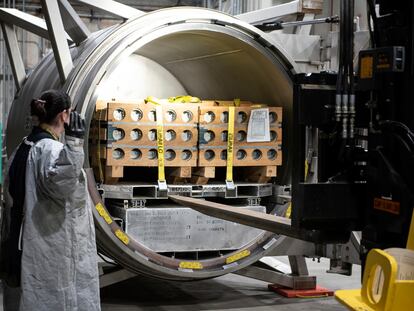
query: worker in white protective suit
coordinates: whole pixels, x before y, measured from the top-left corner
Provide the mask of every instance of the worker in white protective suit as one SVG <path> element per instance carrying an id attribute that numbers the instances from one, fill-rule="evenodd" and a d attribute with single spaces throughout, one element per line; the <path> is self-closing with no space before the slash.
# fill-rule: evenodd
<path id="1" fill-rule="evenodd" d="M 21 258 L 21 294 L 19 310 L 53 311 L 66 310 L 89 311 L 100 310 L 98 269 L 96 258 L 96 247 L 94 226 L 92 212 L 92 202 L 87 189 L 86 177 L 83 168 L 84 157 L 83 142 L 85 123 L 77 112 L 71 112 L 69 96 L 63 92 L 52 90 L 42 94 L 40 98 L 32 101 L 31 106 L 32 115 L 37 117 L 40 123 L 18 148 L 9 171 L 9 193 L 12 198 L 13 206 L 24 196 L 22 227 L 20 234 Z M 26 164 L 24 188 L 24 194 L 19 194 L 22 187 L 16 178 L 18 174 L 19 161 Z M 27 160 L 25 160 L 25 152 L 18 151 L 25 148 Z M 65 143 L 60 142 L 64 133 Z"/>

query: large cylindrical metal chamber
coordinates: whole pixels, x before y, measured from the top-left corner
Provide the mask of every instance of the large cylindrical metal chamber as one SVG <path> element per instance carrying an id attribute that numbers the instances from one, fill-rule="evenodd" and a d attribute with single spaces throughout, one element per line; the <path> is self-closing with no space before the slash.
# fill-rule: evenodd
<path id="1" fill-rule="evenodd" d="M 279 175 L 275 182 L 282 184 L 288 182 L 290 120 L 292 103 L 294 63 L 278 45 L 267 35 L 254 27 L 231 16 L 207 9 L 187 8 L 172 8 L 149 13 L 93 34 L 80 45 L 71 47 L 74 68 L 65 84 L 61 85 L 53 54 L 47 55 L 28 77 L 23 87 L 16 96 L 10 112 L 7 127 L 7 147 L 9 155 L 31 128 L 29 105 L 31 99 L 52 88 L 61 88 L 69 93 L 76 108 L 90 125 L 98 100 L 133 101 L 151 96 L 160 98 L 188 94 L 204 99 L 232 100 L 236 98 L 283 107 L 283 175 Z M 122 231 L 128 219 L 115 215 L 109 210 L 114 221 L 121 218 L 119 229 L 114 231 L 102 215 L 102 209 L 94 211 L 98 247 L 101 251 L 129 270 L 165 279 L 182 280 L 195 280 L 219 276 L 242 268 L 253 263 L 273 249 L 282 238 L 266 232 L 241 226 L 229 227 L 219 243 L 210 234 L 198 234 L 199 241 L 174 240 L 160 248 L 149 246 Z M 152 202 L 140 214 L 139 206 L 135 206 L 135 211 L 148 221 L 159 220 L 160 215 L 151 211 L 163 209 L 170 212 L 171 229 L 163 219 L 158 225 L 164 236 L 169 234 L 174 226 L 173 222 L 185 216 L 189 223 L 196 212 L 171 204 L 168 200 L 147 194 L 147 200 Z M 114 185 L 97 185 L 104 199 L 115 198 L 124 201 L 144 202 L 143 196 L 135 196 L 135 189 L 143 184 L 122 182 Z M 272 195 L 274 184 L 259 184 L 240 189 L 238 201 L 253 200 Z M 89 155 L 91 145 L 85 144 L 85 167 L 89 166 Z M 178 216 L 172 215 L 174 210 L 184 212 Z M 125 235 L 135 243 L 125 243 Z M 252 208 L 260 209 L 257 199 Z M 185 185 L 196 191 L 197 185 Z M 213 188 L 210 193 L 221 191 Z"/>

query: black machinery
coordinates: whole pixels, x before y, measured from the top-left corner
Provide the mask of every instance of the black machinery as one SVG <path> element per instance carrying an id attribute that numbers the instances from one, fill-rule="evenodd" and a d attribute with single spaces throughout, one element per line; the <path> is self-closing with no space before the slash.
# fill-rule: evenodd
<path id="1" fill-rule="evenodd" d="M 300 74 L 296 76 L 294 91 L 293 118 L 293 132 L 292 195 L 292 220 L 289 228 L 278 219 L 274 219 L 274 229 L 257 215 L 242 215 L 229 206 L 227 214 L 213 212 L 187 200 L 178 200 L 203 212 L 219 217 L 314 242 L 318 244 L 348 241 L 351 231 L 362 231 L 361 256 L 363 260 L 371 248 L 405 247 L 409 230 L 414 203 L 414 132 L 414 110 L 412 89 L 414 85 L 413 46 L 413 14 L 414 6 L 411 1 L 400 1 L 368 0 L 368 19 L 373 21 L 370 27 L 372 48 L 359 52 L 358 65 L 354 60 L 353 34 L 354 20 L 353 1 L 341 0 L 339 56 L 339 72 L 325 72 L 317 74 Z M 379 5 L 379 16 L 375 10 L 375 5 Z"/>

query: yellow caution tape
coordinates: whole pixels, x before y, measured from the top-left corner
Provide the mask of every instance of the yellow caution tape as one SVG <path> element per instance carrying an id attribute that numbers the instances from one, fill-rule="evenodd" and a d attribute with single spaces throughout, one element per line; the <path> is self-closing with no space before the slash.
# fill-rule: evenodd
<path id="1" fill-rule="evenodd" d="M 203 266 L 201 262 L 195 261 L 183 261 L 179 263 L 179 268 L 184 269 L 189 269 L 198 270 L 203 269 Z"/>
<path id="2" fill-rule="evenodd" d="M 243 258 L 247 257 L 251 254 L 250 250 L 247 250 L 247 249 L 226 258 L 226 264 L 229 264 L 239 260 Z"/>
<path id="3" fill-rule="evenodd" d="M 168 102 L 173 103 L 201 103 L 201 99 L 197 97 L 189 96 L 191 95 L 181 95 L 183 96 L 170 97 L 168 98 Z"/>
<path id="4" fill-rule="evenodd" d="M 228 130 L 227 153 L 226 177 L 226 181 L 231 182 L 233 181 L 233 167 L 234 145 L 234 134 L 235 112 L 235 107 L 229 107 L 229 111 Z"/>
<path id="5" fill-rule="evenodd" d="M 129 243 L 129 238 L 122 230 L 118 229 L 115 232 L 115 234 L 118 238 L 120 240 L 126 245 L 130 244 Z"/>
<path id="6" fill-rule="evenodd" d="M 95 207 L 101 217 L 105 220 L 107 224 L 111 224 L 113 222 L 112 219 L 105 208 L 101 203 L 97 203 Z"/>

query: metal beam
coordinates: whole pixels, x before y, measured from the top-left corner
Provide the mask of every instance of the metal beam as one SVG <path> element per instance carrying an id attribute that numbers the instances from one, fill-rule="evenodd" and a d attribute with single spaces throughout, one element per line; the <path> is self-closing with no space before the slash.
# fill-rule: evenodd
<path id="1" fill-rule="evenodd" d="M 88 29 L 79 16 L 67 0 L 59 0 L 58 2 L 65 30 L 76 44 L 78 44 L 87 39 L 90 34 Z"/>
<path id="2" fill-rule="evenodd" d="M 175 195 L 171 195 L 168 197 L 178 204 L 190 207 L 200 212 L 211 216 L 230 221 L 277 233 L 295 237 L 299 237 L 299 233 L 295 229 L 291 227 L 291 220 L 287 218 L 249 210 L 223 204 L 187 197 Z"/>
<path id="3" fill-rule="evenodd" d="M 297 27 L 296 34 L 301 35 L 310 35 L 312 27 L 312 24 L 311 24 L 306 25 Z M 304 22 L 309 22 L 314 21 L 315 17 L 315 14 L 309 13 L 305 13 L 302 20 Z"/>
<path id="4" fill-rule="evenodd" d="M 289 261 L 292 271 L 292 275 L 304 276 L 308 276 L 309 274 L 306 262 L 305 257 L 300 255 L 296 255 L 294 256 L 288 256 Z"/>
<path id="5" fill-rule="evenodd" d="M 27 13 L 25 13 L 16 9 L 8 8 L 0 8 L 0 21 L 4 22 L 10 25 L 14 25 L 37 35 L 48 40 L 50 39 L 46 23 L 43 19 Z M 69 44 L 73 43 L 72 39 L 65 33 L 66 39 Z"/>
<path id="6" fill-rule="evenodd" d="M 49 33 L 51 43 L 61 82 L 63 84 L 66 80 L 73 68 L 73 64 L 68 44 L 65 37 L 65 33 L 63 24 L 58 5 L 57 0 L 41 0 L 42 5 L 47 26 Z"/>
<path id="7" fill-rule="evenodd" d="M 289 275 L 281 273 L 252 265 L 235 272 L 233 273 L 243 276 L 279 285 L 293 289 L 314 289 L 316 286 L 316 276 L 299 276 Z"/>
<path id="8" fill-rule="evenodd" d="M 121 270 L 112 271 L 114 272 L 105 273 L 99 277 L 99 284 L 100 288 L 102 288 L 118 283 L 137 276 L 137 274 L 135 274 L 129 271 L 124 269 L 119 269 Z"/>
<path id="9" fill-rule="evenodd" d="M 13 26 L 2 22 L 1 24 L 3 35 L 5 42 L 11 67 L 13 73 L 16 89 L 19 90 L 24 82 L 26 78 L 25 66 L 24 65 L 21 53 L 20 52 L 19 45 L 15 31 Z"/>
<path id="10" fill-rule="evenodd" d="M 301 0 L 295 0 L 288 3 L 283 4 L 270 7 L 234 16 L 243 21 L 247 22 L 251 24 L 260 24 L 260 23 L 273 21 L 283 16 L 294 14 L 301 12 Z"/>
<path id="11" fill-rule="evenodd" d="M 138 10 L 126 5 L 110 0 L 76 0 L 79 2 L 90 7 L 101 10 L 124 19 L 127 19 L 145 14 L 145 12 Z"/>
<path id="12" fill-rule="evenodd" d="M 349 236 L 348 232 L 337 232 L 334 230 L 329 231 L 313 230 L 309 230 L 302 228 L 291 226 L 291 220 L 286 218 L 274 215 L 243 209 L 237 207 L 199 199 L 177 195 L 169 195 L 168 197 L 178 204 L 189 207 L 207 215 L 221 219 L 234 222 L 275 233 L 307 241 L 311 241 L 317 243 L 333 243 L 346 242 L 349 240 Z"/>

